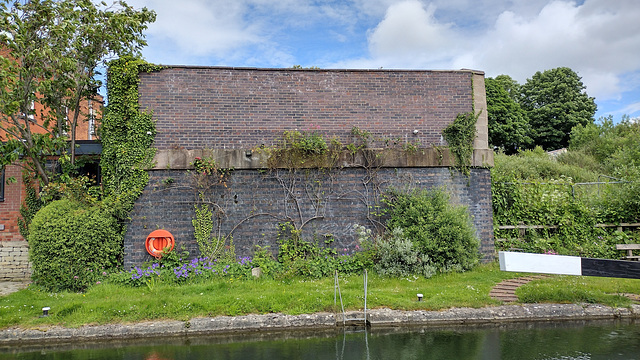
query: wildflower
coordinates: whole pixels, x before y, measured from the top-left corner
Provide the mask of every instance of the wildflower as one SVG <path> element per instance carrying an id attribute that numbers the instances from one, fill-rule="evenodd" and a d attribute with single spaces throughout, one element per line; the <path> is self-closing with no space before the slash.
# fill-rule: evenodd
<path id="1" fill-rule="evenodd" d="M 74 276 L 74 279 L 78 279 L 79 277 L 78 276 Z"/>
<path id="2" fill-rule="evenodd" d="M 97 281 L 96 284 L 98 284 L 98 285 L 102 283 L 99 281 Z"/>

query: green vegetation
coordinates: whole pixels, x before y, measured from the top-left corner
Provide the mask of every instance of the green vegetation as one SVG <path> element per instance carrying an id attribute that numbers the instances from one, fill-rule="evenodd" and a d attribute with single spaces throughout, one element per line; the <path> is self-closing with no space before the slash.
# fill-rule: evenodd
<path id="1" fill-rule="evenodd" d="M 551 157 L 540 148 L 522 151 L 515 155 L 496 154 L 495 166 L 492 170 L 492 190 L 494 217 L 494 227 L 498 249 L 520 249 L 527 252 L 552 253 L 616 259 L 621 255 L 615 248 L 615 244 L 640 242 L 640 232 L 630 227 L 618 232 L 615 226 L 607 228 L 596 225 L 603 224 L 635 223 L 640 222 L 640 126 L 626 119 L 614 126 L 610 117 L 597 124 L 579 125 L 573 128 L 569 150 L 555 158 Z M 545 228 L 527 229 L 523 235 L 519 229 L 498 229 L 499 225 L 520 225 L 543 225 Z"/>
<path id="2" fill-rule="evenodd" d="M 215 259 L 224 258 L 233 260 L 235 256 L 232 237 L 229 235 L 225 236 L 221 234 L 220 226 L 224 213 L 217 203 L 215 199 L 206 197 L 207 193 L 211 188 L 218 186 L 227 187 L 226 183 L 230 170 L 220 168 L 214 159 L 196 157 L 192 163 L 194 169 L 191 173 L 194 187 L 197 193 L 194 206 L 195 216 L 192 220 L 192 224 L 194 228 L 194 236 L 197 244 L 200 251 L 200 255 L 209 259 Z M 216 219 L 217 228 L 214 236 L 214 215 Z"/>
<path id="3" fill-rule="evenodd" d="M 489 123 L 489 144 L 511 155 L 521 149 L 530 149 L 539 145 L 546 150 L 553 150 L 568 147 L 571 130 L 576 125 L 586 126 L 593 123 L 596 109 L 595 99 L 587 95 L 580 77 L 572 69 L 562 67 L 535 73 L 523 86 L 507 75 L 499 75 L 495 79 L 487 78 L 485 82 Z"/>
<path id="4" fill-rule="evenodd" d="M 556 303 L 585 303 L 602 304 L 613 307 L 624 307 L 630 304 L 629 299 L 622 294 L 638 294 L 639 290 L 640 280 L 636 279 L 617 279 L 593 277 L 558 276 L 532 282 L 521 287 L 516 290 L 516 294 L 521 302 L 528 303 L 553 302 Z"/>
<path id="5" fill-rule="evenodd" d="M 178 285 L 160 282 L 136 287 L 106 283 L 94 286 L 85 293 L 63 292 L 51 293 L 34 286 L 0 299 L 0 329 L 12 326 L 34 327 L 57 325 L 75 327 L 87 324 L 126 323 L 151 320 L 173 319 L 185 321 L 198 316 L 235 316 L 254 313 L 273 313 L 300 314 L 324 311 L 339 311 L 340 305 L 334 307 L 334 280 L 332 276 L 319 279 L 262 277 L 258 279 L 236 275 L 228 275 L 223 277 L 203 279 Z M 418 276 L 391 278 L 370 274 L 368 284 L 368 308 L 387 308 L 403 310 L 439 310 L 454 307 L 480 307 L 500 304 L 488 296 L 490 289 L 504 279 L 516 277 L 521 274 L 500 272 L 495 264 L 478 266 L 470 272 L 439 274 L 428 279 Z M 616 293 L 640 293 L 639 280 L 606 279 L 575 277 L 553 277 L 535 281 L 521 288 L 522 302 L 528 296 L 525 289 L 549 286 L 550 291 L 540 291 L 537 302 L 568 302 L 566 295 L 574 290 L 601 303 L 628 306 L 631 302 Z M 345 308 L 349 310 L 360 309 L 364 306 L 362 275 L 340 275 L 340 285 Z M 41 318 L 43 305 L 51 307 L 49 318 Z M 417 302 L 416 293 L 424 294 L 423 301 Z"/>
<path id="6" fill-rule="evenodd" d="M 52 202 L 38 212 L 31 223 L 29 241 L 31 249 L 29 256 L 33 265 L 32 272 L 32 280 L 43 288 L 52 291 L 68 290 L 73 291 L 83 291 L 94 284 L 108 272 L 116 269 L 122 257 L 121 239 L 114 230 L 117 226 L 115 217 L 108 210 L 99 205 L 90 206 L 66 199 Z"/>
<path id="7" fill-rule="evenodd" d="M 453 155 L 455 160 L 456 168 L 464 174 L 469 176 L 473 152 L 473 144 L 476 137 L 476 126 L 477 120 L 480 114 L 468 113 L 466 114 L 458 114 L 453 123 L 446 127 L 443 131 L 443 135 L 449 146 L 450 150 Z"/>
<path id="8" fill-rule="evenodd" d="M 487 100 L 489 143 L 494 146 L 502 150 L 507 154 L 512 154 L 517 152 L 521 148 L 529 148 L 533 142 L 530 136 L 532 132 L 527 115 L 518 102 L 512 98 L 506 88 L 508 84 L 504 86 L 499 77 L 495 79 L 491 78 L 485 78 L 485 84 Z"/>
<path id="9" fill-rule="evenodd" d="M 400 247 L 405 248 L 405 252 L 415 251 L 418 258 L 413 261 L 417 268 L 415 273 L 421 273 L 426 276 L 430 272 L 462 271 L 470 269 L 478 263 L 478 257 L 479 241 L 476 237 L 474 228 L 466 208 L 462 206 L 456 206 L 450 203 L 449 197 L 443 190 L 431 190 L 415 191 L 408 194 L 395 191 L 390 192 L 384 201 L 389 207 L 389 219 L 387 223 L 387 228 L 392 229 L 400 228 L 403 232 L 399 234 L 394 232 L 392 236 Z M 414 246 L 408 247 L 398 238 L 406 237 Z M 397 266 L 389 261 L 388 266 L 393 267 Z M 426 270 L 427 264 L 433 270 Z M 388 259 L 398 258 L 398 256 L 393 256 Z"/>
<path id="10" fill-rule="evenodd" d="M 155 132 L 155 127 L 150 114 L 139 112 L 137 100 L 138 75 L 140 71 L 151 71 L 159 69 L 133 57 L 124 57 L 111 62 L 108 88 L 110 99 L 102 120 L 101 139 L 103 150 L 101 159 L 102 177 L 102 187 L 98 187 L 94 181 L 85 176 L 73 177 L 70 172 L 47 184 L 37 197 L 34 190 L 28 190 L 28 200 L 22 212 L 21 230 L 29 232 L 30 260 L 34 263 L 32 279 L 45 289 L 58 291 L 62 290 L 83 291 L 103 277 L 101 273 L 110 271 L 121 264 L 123 250 L 122 239 L 125 230 L 124 222 L 135 201 L 148 181 L 147 169 L 151 164 L 155 151 L 151 146 Z"/>
<path id="11" fill-rule="evenodd" d="M 45 165 L 50 156 L 62 154 L 60 161 L 75 164 L 75 134 L 79 119 L 90 116 L 82 112 L 82 102 L 94 98 L 101 83 L 99 79 L 99 69 L 106 59 L 129 54 L 139 54 L 142 47 L 146 45 L 143 33 L 149 23 L 155 22 L 155 13 L 145 8 L 136 10 L 122 1 L 112 5 L 84 0 L 1 1 L 0 3 L 0 44 L 9 51 L 9 57 L 0 56 L 0 128 L 5 134 L 0 145 L 0 168 L 12 163 L 22 167 L 43 186 L 59 176 Z"/>
<path id="12" fill-rule="evenodd" d="M 102 173 L 102 184 L 105 197 L 111 197 L 123 210 L 122 218 L 131 210 L 135 201 L 140 195 L 148 182 L 149 175 L 146 170 L 152 165 L 155 149 L 151 146 L 156 132 L 151 113 L 139 111 L 138 94 L 139 72 L 158 71 L 160 67 L 151 65 L 139 59 L 131 57 L 123 57 L 109 63 L 109 67 L 107 89 L 109 97 L 109 103 L 105 110 L 100 133 L 102 149 L 100 165 Z"/>

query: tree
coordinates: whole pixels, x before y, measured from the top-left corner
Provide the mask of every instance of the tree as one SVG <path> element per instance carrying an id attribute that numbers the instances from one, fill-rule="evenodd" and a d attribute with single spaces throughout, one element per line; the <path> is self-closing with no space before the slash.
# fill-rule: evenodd
<path id="1" fill-rule="evenodd" d="M 519 103 L 521 99 L 522 93 L 522 86 L 515 80 L 508 75 L 501 74 L 501 75 L 496 76 L 495 81 L 501 85 L 506 91 L 509 95 L 510 98 L 514 100 L 514 102 Z"/>
<path id="2" fill-rule="evenodd" d="M 585 125 L 594 122 L 594 117 L 597 107 L 593 97 L 588 97 L 580 77 L 571 68 L 561 67 L 537 73 L 522 86 L 522 93 L 521 106 L 527 112 L 533 131 L 533 137 L 535 145 L 540 145 L 546 150 L 552 150 L 567 147 L 569 141 L 571 129 L 577 125 Z"/>
<path id="3" fill-rule="evenodd" d="M 98 5 L 89 0 L 32 0 L 23 4 L 6 0 L 0 0 L 0 45 L 9 52 L 7 56 L 0 56 L 0 133 L 5 132 L 0 147 L 0 168 L 23 158 L 18 164 L 30 171 L 45 185 L 52 179 L 45 166 L 47 157 L 54 155 L 65 157 L 68 133 L 71 140 L 71 150 L 70 163 L 75 161 L 75 130 L 81 115 L 80 103 L 85 99 L 90 99 L 100 86 L 97 69 L 108 59 L 128 54 L 139 54 L 141 48 L 146 45 L 143 33 L 149 23 L 155 21 L 155 12 L 146 9 L 136 10 L 121 0 L 108 7 L 104 2 Z"/>
<path id="4" fill-rule="evenodd" d="M 495 79 L 491 78 L 485 79 L 485 84 L 487 100 L 488 120 L 489 142 L 492 146 L 502 149 L 505 153 L 510 154 L 516 153 L 520 149 L 526 148 L 530 147 L 533 142 L 530 136 L 531 130 L 526 113 L 514 99 L 510 95 L 503 85 L 504 82 L 498 79 L 499 77 L 512 79 L 505 75 L 501 75 Z M 518 83 L 514 82 L 506 82 L 512 91 L 515 91 L 513 85 Z"/>

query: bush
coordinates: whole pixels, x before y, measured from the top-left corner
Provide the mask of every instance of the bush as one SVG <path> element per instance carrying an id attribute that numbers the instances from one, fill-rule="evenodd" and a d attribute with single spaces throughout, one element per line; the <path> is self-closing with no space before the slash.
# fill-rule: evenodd
<path id="1" fill-rule="evenodd" d="M 450 204 L 448 195 L 440 190 L 421 190 L 407 194 L 393 191 L 387 194 L 385 201 L 389 207 L 389 219 L 386 226 L 391 229 L 401 228 L 404 236 L 412 242 L 413 246 L 419 253 L 420 257 L 427 255 L 431 263 L 438 271 L 445 272 L 453 270 L 468 270 L 477 264 L 479 256 L 479 241 L 475 235 L 475 230 L 471 222 L 471 218 L 464 206 L 458 206 Z"/>
<path id="2" fill-rule="evenodd" d="M 377 274 L 394 277 L 403 277 L 414 274 L 422 275 L 426 278 L 433 276 L 437 270 L 432 265 L 428 255 L 419 252 L 412 241 L 406 238 L 401 228 L 396 228 L 391 231 L 391 235 L 388 239 L 378 238 L 376 240 L 378 260 L 375 266 Z"/>
<path id="3" fill-rule="evenodd" d="M 117 230 L 119 228 L 116 220 L 110 212 L 100 205 L 90 206 L 67 199 L 63 199 L 51 203 L 39 211 L 33 219 L 30 228 L 29 240 L 30 250 L 30 259 L 33 265 L 32 278 L 36 283 L 52 291 L 68 290 L 73 291 L 83 291 L 112 269 L 117 267 L 123 251 L 122 240 Z"/>

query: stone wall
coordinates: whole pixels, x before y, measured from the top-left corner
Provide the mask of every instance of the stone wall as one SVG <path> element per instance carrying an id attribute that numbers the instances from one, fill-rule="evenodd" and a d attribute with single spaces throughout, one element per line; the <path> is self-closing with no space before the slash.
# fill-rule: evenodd
<path id="1" fill-rule="evenodd" d="M 385 168 L 375 169 L 375 174 L 362 168 L 349 168 L 320 171 L 309 169 L 299 169 L 293 174 L 285 170 L 268 171 L 254 170 L 234 170 L 223 185 L 216 185 L 206 193 L 206 199 L 222 210 L 220 232 L 223 236 L 232 235 L 237 255 L 250 255 L 255 245 L 268 246 L 273 250 L 277 250 L 277 224 L 290 220 L 303 230 L 303 235 L 308 239 L 322 243 L 329 238 L 333 238 L 338 249 L 353 251 L 357 242 L 352 225 L 359 224 L 374 229 L 384 220 L 375 216 L 374 212 L 379 210 L 381 193 L 390 186 L 404 190 L 417 189 L 442 188 L 450 194 L 453 202 L 467 206 L 482 245 L 480 251 L 486 261 L 494 256 L 492 214 L 489 170 L 483 168 L 473 169 L 469 178 L 455 173 L 444 167 L 424 167 L 420 168 Z M 125 239 L 125 269 L 152 259 L 146 252 L 143 242 L 152 230 L 163 229 L 170 231 L 176 238 L 177 250 L 183 245 L 193 257 L 199 254 L 194 238 L 191 220 L 195 217 L 196 189 L 193 183 L 193 173 L 180 170 L 156 170 L 150 172 L 151 179 L 135 206 Z"/>
<path id="2" fill-rule="evenodd" d="M 31 273 L 31 268 L 28 255 L 28 245 L 26 241 L 20 240 L 22 241 L 0 241 L 0 281 L 13 281 L 26 280 L 30 279 Z"/>

